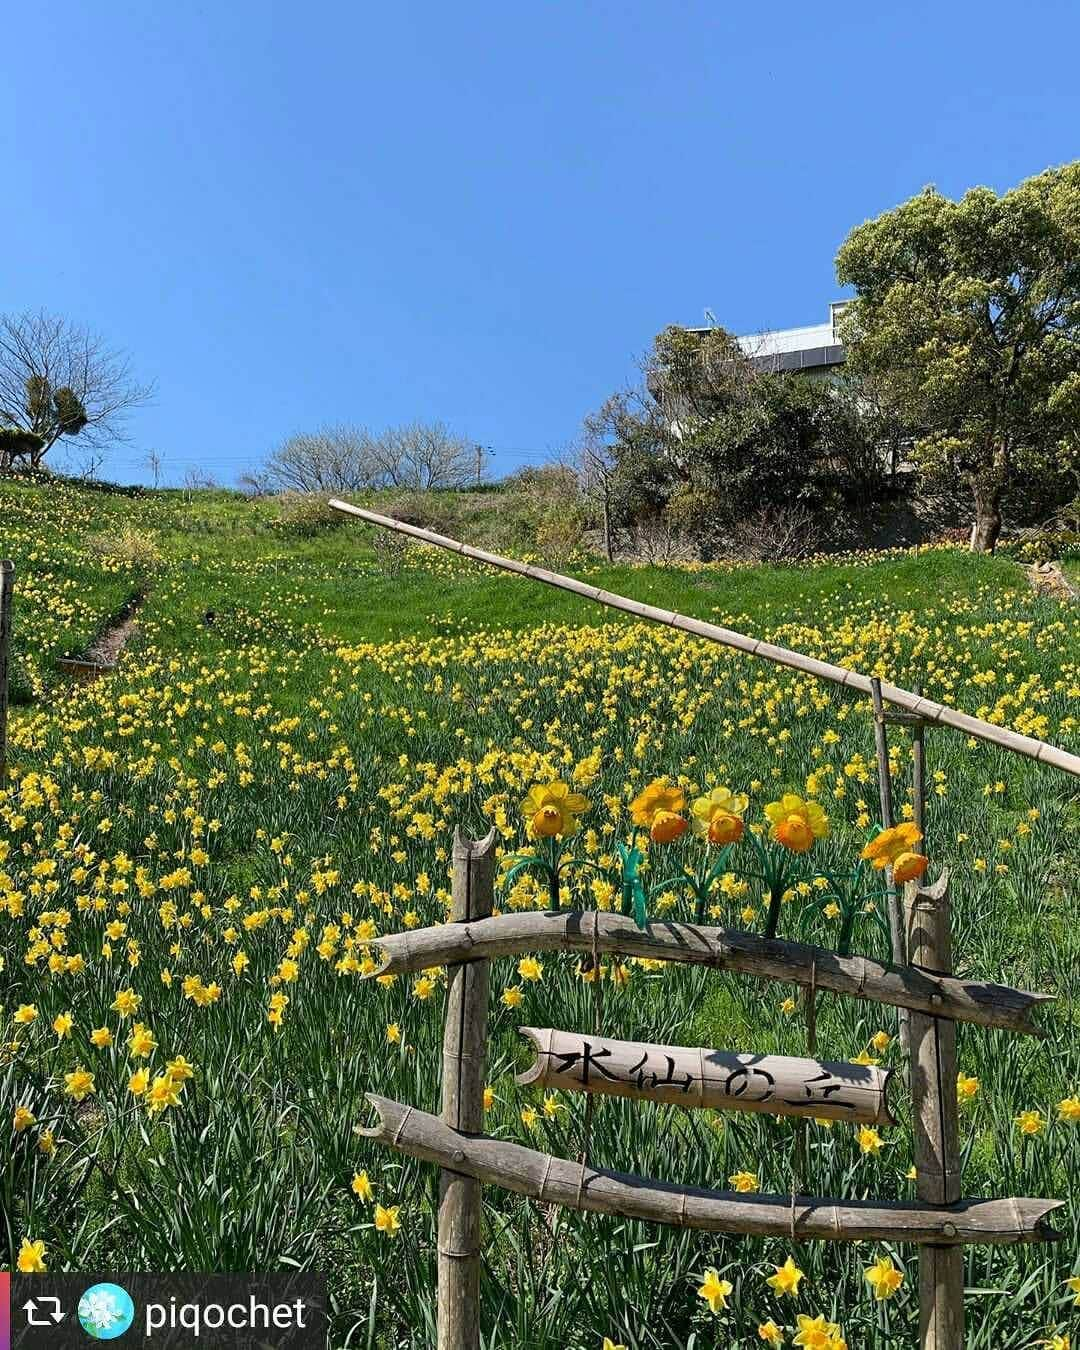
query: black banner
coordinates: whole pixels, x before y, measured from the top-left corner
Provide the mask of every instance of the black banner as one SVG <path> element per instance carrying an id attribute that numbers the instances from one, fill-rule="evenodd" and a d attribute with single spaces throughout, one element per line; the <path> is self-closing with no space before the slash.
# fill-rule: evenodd
<path id="1" fill-rule="evenodd" d="M 48 1275 L 11 1276 L 10 1295 L 12 1350 L 88 1350 L 88 1341 L 119 1341 L 118 1350 L 136 1346 L 144 1350 L 304 1350 L 327 1350 L 326 1277 L 310 1274 L 202 1275 L 126 1274 Z"/>

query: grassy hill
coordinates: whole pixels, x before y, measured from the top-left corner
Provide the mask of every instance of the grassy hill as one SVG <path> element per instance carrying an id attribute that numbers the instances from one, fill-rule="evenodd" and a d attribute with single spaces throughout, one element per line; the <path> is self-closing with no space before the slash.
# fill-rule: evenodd
<path id="1" fill-rule="evenodd" d="M 355 1138 L 368 1090 L 431 1108 L 437 1103 L 442 981 L 363 982 L 372 936 L 443 917 L 452 829 L 497 827 L 507 855 L 525 840 L 518 805 L 531 783 L 564 776 L 591 801 L 577 846 L 601 866 L 630 829 L 627 802 L 649 779 L 664 774 L 693 796 L 718 782 L 749 794 L 748 824 L 783 790 L 816 797 L 831 819 L 813 866 L 848 871 L 877 814 L 872 725 L 865 702 L 845 692 L 425 548 L 389 553 L 366 527 L 299 522 L 278 504 L 217 493 L 117 494 L 0 482 L 0 550 L 18 565 L 12 785 L 0 809 L 0 1015 L 8 1048 L 0 1059 L 0 1119 L 31 1111 L 0 1171 L 0 1265 L 17 1260 L 24 1239 L 44 1241 L 50 1269 L 265 1269 L 289 1263 L 331 1270 L 335 1347 L 427 1345 L 433 1280 L 433 1173 Z M 1013 1350 L 1066 1325 L 1080 1210 L 1075 1181 L 1079 1127 L 1057 1108 L 1080 1091 L 1080 915 L 1076 786 L 1063 776 L 941 731 L 930 733 L 929 856 L 953 873 L 957 970 L 1059 995 L 1039 1044 L 962 1027 L 961 1067 L 979 1083 L 963 1114 L 966 1193 L 1063 1196 L 1060 1247 L 969 1249 L 972 1347 Z M 799 567 L 610 567 L 583 556 L 564 567 L 601 585 L 886 677 L 1022 731 L 1080 750 L 1080 622 L 1076 609 L 1034 593 L 1011 561 L 936 549 Z M 861 1273 L 879 1251 L 803 1245 L 793 1254 L 807 1274 L 797 1300 L 779 1299 L 764 1281 L 788 1245 L 673 1232 L 571 1213 L 548 1217 L 513 1197 L 487 1191 L 485 1320 L 511 1343 L 539 1347 L 751 1345 L 769 1316 L 791 1337 L 797 1311 L 842 1322 L 851 1347 L 913 1344 L 915 1263 L 895 1301 L 875 1307 Z M 803 1054 L 807 1030 L 778 985 L 634 963 L 606 970 L 604 1023 L 613 1036 Z M 791 1123 L 601 1103 L 589 1156 L 650 1175 L 719 1186 L 744 1169 L 769 1193 L 791 1189 Z M 575 1158 L 583 1144 L 581 1100 L 541 1103 L 512 1082 L 525 1057 L 516 1026 L 591 1026 L 593 994 L 568 958 L 546 957 L 539 981 L 503 961 L 494 967 L 490 1131 Z M 818 1193 L 911 1197 L 909 1108 L 902 1087 L 880 1150 L 865 1151 L 850 1127 L 810 1129 L 811 1184 Z M 887 1011 L 826 997 L 817 1022 L 820 1054 L 901 1062 Z M 56 658 L 80 654 L 137 598 L 138 630 L 107 679 L 73 687 L 57 673 Z M 838 927 L 825 890 L 809 881 L 784 906 L 781 933 L 834 946 Z M 760 928 L 761 887 L 734 875 L 712 899 L 716 921 Z M 401 1232 L 388 1239 L 349 1182 L 364 1170 L 380 1204 L 400 1206 Z M 880 897 L 856 917 L 855 951 L 885 952 Z M 694 1296 L 706 1266 L 733 1282 L 731 1305 L 717 1317 Z M 649 874 L 695 865 L 704 846 L 687 836 Z M 505 907 L 544 905 L 536 886 L 521 880 L 499 898 Z M 902 806 L 911 762 L 903 733 L 892 736 Z M 591 906 L 607 896 L 580 880 L 569 898 Z M 180 1055 L 195 1069 L 178 1087 L 164 1066 Z M 688 916 L 676 893 L 657 899 L 662 912 Z M 1039 1131 L 1024 1135 L 1015 1118 L 1036 1109 Z M 473 502 L 462 532 L 487 528 Z"/>

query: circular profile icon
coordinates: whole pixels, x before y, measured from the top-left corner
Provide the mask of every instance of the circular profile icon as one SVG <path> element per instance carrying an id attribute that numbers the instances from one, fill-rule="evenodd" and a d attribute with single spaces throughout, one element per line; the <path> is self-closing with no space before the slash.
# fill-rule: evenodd
<path id="1" fill-rule="evenodd" d="M 135 1310 L 131 1296 L 121 1287 L 112 1283 L 99 1283 L 87 1289 L 80 1298 L 77 1311 L 80 1324 L 90 1338 L 100 1340 L 111 1340 L 122 1336 L 129 1328 L 134 1320 Z"/>

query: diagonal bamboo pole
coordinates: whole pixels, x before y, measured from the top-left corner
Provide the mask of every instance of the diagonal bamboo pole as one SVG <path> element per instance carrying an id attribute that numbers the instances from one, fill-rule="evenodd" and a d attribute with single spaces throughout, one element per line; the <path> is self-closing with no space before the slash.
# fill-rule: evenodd
<path id="1" fill-rule="evenodd" d="M 710 623 L 640 602 L 549 570 L 481 550 L 442 535 L 334 499 L 328 504 L 338 511 L 488 565 L 582 596 L 611 608 L 682 631 L 871 696 L 871 679 L 859 673 Z M 947 726 L 985 742 L 1080 777 L 1080 757 L 1048 743 L 1013 732 L 891 684 L 880 685 L 883 700 L 929 722 Z"/>

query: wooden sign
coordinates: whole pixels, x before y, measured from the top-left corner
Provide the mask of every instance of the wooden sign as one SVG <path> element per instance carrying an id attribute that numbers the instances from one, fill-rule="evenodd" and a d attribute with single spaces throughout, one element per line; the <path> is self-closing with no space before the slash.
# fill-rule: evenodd
<path id="1" fill-rule="evenodd" d="M 536 1046 L 537 1062 L 517 1078 L 517 1083 L 555 1090 L 581 1091 L 695 1108 L 709 1108 L 875 1124 L 894 1124 L 885 1099 L 891 1070 L 850 1063 L 631 1042 L 583 1033 L 523 1027 L 520 1032 Z"/>

